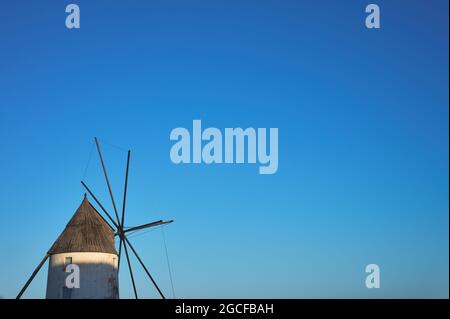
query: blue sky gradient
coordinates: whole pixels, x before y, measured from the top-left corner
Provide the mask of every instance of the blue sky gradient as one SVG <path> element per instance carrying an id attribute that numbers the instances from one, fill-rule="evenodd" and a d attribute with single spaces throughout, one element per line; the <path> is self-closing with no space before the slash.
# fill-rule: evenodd
<path id="1" fill-rule="evenodd" d="M 366 1 L 75 1 L 81 8 L 81 30 L 65 29 L 65 1 L 8 1 L 0 11 L 0 225 L 0 297 L 13 298 L 81 203 L 84 192 L 79 182 L 83 178 L 112 212 L 98 157 L 92 152 L 93 136 L 99 136 L 117 200 L 121 199 L 127 148 L 132 150 L 126 224 L 130 226 L 160 219 L 176 219 L 164 229 L 171 264 L 176 297 L 373 298 L 448 298 L 449 267 L 448 188 L 449 183 L 448 60 L 448 1 L 374 1 L 381 7 L 381 30 L 367 30 L 364 25 Z M 201 119 L 203 127 L 279 127 L 279 169 L 275 175 L 259 175 L 257 165 L 174 165 L 170 160 L 170 130 L 180 126 L 190 128 L 194 119 Z M 172 296 L 161 228 L 130 238 L 168 297 Z M 364 267 L 373 262 L 381 267 L 381 289 L 366 289 Z M 45 265 L 23 297 L 44 298 L 47 269 Z M 157 298 L 157 293 L 133 259 L 141 297 Z M 134 297 L 124 263 L 120 275 L 120 293 L 123 298 Z"/>

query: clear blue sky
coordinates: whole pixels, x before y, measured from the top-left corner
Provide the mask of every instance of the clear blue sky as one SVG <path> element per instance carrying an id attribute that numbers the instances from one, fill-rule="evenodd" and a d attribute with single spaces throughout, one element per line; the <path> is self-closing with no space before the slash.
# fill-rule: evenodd
<path id="1" fill-rule="evenodd" d="M 365 1 L 75 1 L 81 8 L 81 30 L 65 29 L 65 1 L 8 1 L 0 9 L 0 225 L 0 297 L 13 298 L 81 202 L 84 193 L 79 181 L 84 177 L 111 211 L 97 156 L 88 161 L 94 135 L 103 142 L 105 157 L 118 201 L 121 196 L 127 147 L 133 149 L 126 222 L 130 226 L 163 218 L 176 220 L 164 229 L 177 297 L 362 297 L 448 297 L 449 267 L 448 224 L 449 196 L 448 1 L 373 1 L 381 6 L 381 30 L 369 30 L 364 27 Z M 170 160 L 170 131 L 177 126 L 190 127 L 193 119 L 201 119 L 204 126 L 225 127 L 279 127 L 279 169 L 275 175 L 259 175 L 255 165 L 173 165 Z M 160 228 L 131 239 L 167 295 L 172 296 Z M 381 267 L 381 289 L 365 289 L 365 265 L 376 262 Z M 47 269 L 45 265 L 24 297 L 44 298 Z M 154 298 L 158 296 L 134 260 L 140 296 Z M 121 298 L 134 296 L 125 266 L 120 275 Z"/>

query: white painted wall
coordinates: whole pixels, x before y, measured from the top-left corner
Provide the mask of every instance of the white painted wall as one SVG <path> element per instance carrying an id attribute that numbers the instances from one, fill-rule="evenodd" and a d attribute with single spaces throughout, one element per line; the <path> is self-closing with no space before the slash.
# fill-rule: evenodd
<path id="1" fill-rule="evenodd" d="M 118 256 L 114 254 L 91 252 L 76 252 L 72 253 L 63 253 L 50 256 L 46 296 L 47 299 L 62 299 L 66 278 L 71 274 L 65 272 L 65 257 L 72 257 L 72 263 L 78 265 L 80 269 L 80 288 L 72 288 L 68 293 L 72 299 L 115 299 L 119 298 L 118 283 Z"/>

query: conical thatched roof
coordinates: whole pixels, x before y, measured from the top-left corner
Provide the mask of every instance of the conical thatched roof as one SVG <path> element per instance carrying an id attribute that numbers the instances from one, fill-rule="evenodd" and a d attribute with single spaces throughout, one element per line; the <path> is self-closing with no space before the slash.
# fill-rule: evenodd
<path id="1" fill-rule="evenodd" d="M 62 233 L 54 243 L 49 251 L 50 254 L 54 254 L 72 252 L 99 252 L 117 254 L 114 243 L 114 231 L 87 199 L 85 196 L 81 204 L 71 219 Z"/>

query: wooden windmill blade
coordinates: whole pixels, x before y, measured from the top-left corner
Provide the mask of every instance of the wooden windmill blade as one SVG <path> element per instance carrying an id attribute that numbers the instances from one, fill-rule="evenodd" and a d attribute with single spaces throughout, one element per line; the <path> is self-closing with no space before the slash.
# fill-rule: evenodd
<path id="1" fill-rule="evenodd" d="M 154 222 L 153 222 L 137 226 L 128 228 L 123 231 L 125 233 L 143 229 L 147 228 L 154 227 L 162 225 L 167 224 L 174 222 L 174 220 L 162 221 L 164 220 L 159 220 Z"/>
<path id="2" fill-rule="evenodd" d="M 129 256 L 126 244 L 124 241 L 123 246 L 125 250 L 125 253 L 129 270 L 130 276 L 132 281 L 133 289 L 135 297 L 135 299 L 138 299 L 138 295 L 137 293 L 136 286 L 133 273 Z"/>
<path id="3" fill-rule="evenodd" d="M 124 191 L 123 195 L 122 210 L 120 225 L 121 225 L 122 233 L 123 235 L 124 216 L 125 212 L 126 200 L 127 189 L 128 181 L 128 177 L 130 158 L 131 154 L 130 150 L 128 150 L 127 159 L 126 169 L 125 178 Z M 119 250 L 118 260 L 119 262 L 118 267 L 120 270 L 120 264 L 121 250 L 123 242 L 123 239 L 121 235 L 120 237 Z"/>
<path id="4" fill-rule="evenodd" d="M 47 253 L 45 256 L 35 269 L 30 277 L 25 284 L 16 297 L 16 299 L 20 299 L 23 294 L 26 290 L 36 275 L 42 267 L 51 254 Z"/>
<path id="5" fill-rule="evenodd" d="M 102 167 L 107 185 L 108 189 L 111 199 L 117 222 L 120 228 L 120 222 L 119 217 L 116 206 L 114 198 L 111 187 L 107 173 L 106 168 L 102 155 L 100 148 L 99 142 L 97 137 L 95 137 L 95 141 L 97 148 Z"/>

